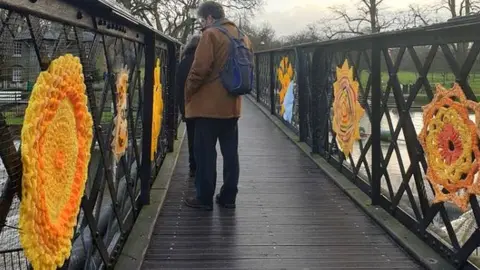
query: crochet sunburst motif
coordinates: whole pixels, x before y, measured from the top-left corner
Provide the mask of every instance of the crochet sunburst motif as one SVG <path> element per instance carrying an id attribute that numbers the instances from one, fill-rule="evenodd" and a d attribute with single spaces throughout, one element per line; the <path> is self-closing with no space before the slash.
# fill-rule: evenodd
<path id="1" fill-rule="evenodd" d="M 358 102 L 358 95 L 359 83 L 353 79 L 353 68 L 350 68 L 346 59 L 341 67 L 336 69 L 337 79 L 333 86 L 334 88 L 333 117 L 333 121 L 332 126 L 333 130 L 336 134 L 336 139 L 341 149 L 345 156 L 349 156 L 352 151 L 354 141 L 360 139 L 359 123 L 364 114 L 364 110 Z"/>
<path id="2" fill-rule="evenodd" d="M 286 56 L 281 59 L 280 64 L 277 70 L 277 78 L 280 83 L 279 100 L 280 105 L 281 103 L 280 115 L 283 115 L 285 110 L 283 103 L 290 83 L 293 78 L 294 72 L 291 63 L 289 62 L 289 58 Z"/>
<path id="3" fill-rule="evenodd" d="M 115 160 L 118 162 L 125 153 L 126 149 L 128 145 L 128 136 L 127 113 L 127 99 L 128 77 L 128 72 L 124 69 L 122 69 L 117 78 L 117 85 L 116 83 L 117 91 L 116 104 L 117 114 L 114 120 L 115 127 L 113 133 L 112 149 L 114 156 Z"/>
<path id="4" fill-rule="evenodd" d="M 464 211 L 468 208 L 469 199 L 471 194 L 479 194 L 480 189 L 478 183 L 475 179 L 475 175 L 478 171 L 480 154 L 478 143 L 478 132 L 477 128 L 480 115 L 480 108 L 478 103 L 467 100 L 459 84 L 454 84 L 453 88 L 448 90 L 437 84 L 435 96 L 429 104 L 423 107 L 423 127 L 419 135 L 419 140 L 425 152 L 428 166 L 426 177 L 432 185 L 435 193 L 434 202 L 440 202 L 451 201 Z M 469 117 L 469 111 L 475 112 L 475 123 Z"/>
<path id="5" fill-rule="evenodd" d="M 92 118 L 87 107 L 86 87 L 84 83 L 82 68 L 79 58 L 67 54 L 52 61 L 47 71 L 41 72 L 33 89 L 25 115 L 21 136 L 22 141 L 21 152 L 23 165 L 22 196 L 20 207 L 20 240 L 27 258 L 35 269 L 55 269 L 61 266 L 70 255 L 72 239 L 82 196 L 84 191 L 90 157 L 90 149 L 92 141 Z"/>
<path id="6" fill-rule="evenodd" d="M 152 130 L 151 155 L 151 159 L 153 162 L 158 146 L 158 138 L 161 133 L 162 122 L 163 116 L 163 106 L 164 106 L 163 102 L 161 78 L 161 70 L 160 59 L 157 59 L 156 63 L 156 67 L 154 69 L 154 84 L 153 101 Z"/>

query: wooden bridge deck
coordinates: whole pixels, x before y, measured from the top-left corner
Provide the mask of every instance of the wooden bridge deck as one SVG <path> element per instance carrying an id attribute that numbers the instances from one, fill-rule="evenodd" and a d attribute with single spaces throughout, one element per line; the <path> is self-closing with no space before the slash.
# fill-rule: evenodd
<path id="1" fill-rule="evenodd" d="M 302 152 L 264 115 L 249 101 L 245 98 L 243 116 L 239 122 L 240 138 L 240 155 L 241 173 L 237 209 L 229 210 L 216 207 L 212 213 L 189 209 L 184 206 L 182 200 L 194 192 L 193 180 L 188 179 L 188 154 L 185 142 L 170 186 L 166 200 L 157 222 L 143 265 L 143 269 L 324 269 L 422 269 L 419 265 L 411 258 L 372 221 Z M 219 153 L 218 167 L 219 187 L 222 181 L 221 177 L 222 161 Z"/>

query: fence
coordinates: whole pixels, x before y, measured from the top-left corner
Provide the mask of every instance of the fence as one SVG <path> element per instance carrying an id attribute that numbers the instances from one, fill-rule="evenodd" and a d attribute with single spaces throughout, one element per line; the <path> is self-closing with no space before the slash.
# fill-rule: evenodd
<path id="1" fill-rule="evenodd" d="M 103 0 L 68 1 L 64 0 L 0 0 L 0 147 L 0 269 L 28 269 L 29 265 L 20 242 L 20 235 L 27 234 L 28 225 L 19 226 L 20 204 L 43 197 L 43 202 L 34 201 L 34 208 L 45 207 L 53 227 L 62 224 L 65 212 L 70 210 L 67 205 L 75 195 L 74 183 L 69 181 L 73 172 L 65 166 L 73 164 L 75 176 L 81 170 L 80 145 L 93 128 L 93 140 L 89 149 L 90 161 L 85 172 L 88 176 L 76 223 L 73 229 L 72 249 L 69 258 L 61 269 L 112 269 L 142 206 L 149 203 L 151 185 L 166 155 L 172 150 L 178 124 L 173 90 L 177 52 L 180 44 L 175 40 L 148 27 L 118 7 Z M 72 86 L 59 85 L 55 80 L 44 79 L 44 90 L 62 86 L 67 91 L 82 91 L 81 86 L 75 88 L 75 84 L 84 79 L 87 106 L 93 121 L 91 129 L 87 126 L 82 130 L 81 121 L 68 125 L 71 110 L 81 110 L 82 96 L 68 96 L 77 105 L 69 107 L 53 94 L 41 96 L 41 86 L 34 86 L 42 71 L 54 72 L 54 63 L 60 63 L 61 59 L 70 59 L 64 70 L 74 72 L 80 63 L 84 70 L 71 80 Z M 21 183 L 28 175 L 22 175 L 27 154 L 19 152 L 29 150 L 30 141 L 21 141 L 29 135 L 21 129 L 39 131 L 34 146 L 39 152 L 36 175 L 46 177 L 53 181 L 38 182 L 33 197 L 30 183 Z M 36 101 L 49 104 L 35 114 L 25 110 L 28 104 Z M 38 125 L 27 124 L 37 117 L 49 124 L 42 128 Z M 57 240 L 42 237 L 45 249 Z M 74 143 L 64 141 L 70 131 L 75 133 Z M 41 221 L 30 227 L 40 231 L 45 224 Z M 73 64 L 67 53 L 79 58 L 79 63 Z M 57 108 L 58 112 L 46 113 Z"/>
<path id="2" fill-rule="evenodd" d="M 477 199 L 479 193 L 477 175 L 479 121 L 478 100 L 480 93 L 480 84 L 475 75 L 479 70 L 480 36 L 474 30 L 480 26 L 480 18 L 475 17 L 422 28 L 307 44 L 256 53 L 256 87 L 253 97 L 295 131 L 300 140 L 310 145 L 312 152 L 322 156 L 371 197 L 373 204 L 381 206 L 417 235 L 459 268 L 480 265 L 477 250 L 480 243 L 480 209 Z M 446 88 L 454 87 L 455 81 L 463 91 L 453 90 L 446 92 L 436 91 L 435 84 L 441 84 Z M 358 99 L 355 93 L 358 86 Z M 427 169 L 430 181 L 426 177 Z"/>

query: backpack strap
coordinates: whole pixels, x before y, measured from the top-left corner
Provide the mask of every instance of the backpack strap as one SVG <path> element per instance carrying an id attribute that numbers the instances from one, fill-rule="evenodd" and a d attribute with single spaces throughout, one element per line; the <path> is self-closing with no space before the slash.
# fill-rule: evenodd
<path id="1" fill-rule="evenodd" d="M 234 37 L 221 25 L 221 21 L 217 21 L 219 22 L 215 22 L 211 27 L 217 29 L 222 33 L 228 37 L 232 46 L 234 43 Z M 244 35 L 237 26 L 236 28 L 239 34 L 239 39 L 243 41 Z M 220 77 L 220 73 L 210 81 L 209 82 L 213 81 L 219 78 Z"/>
<path id="2" fill-rule="evenodd" d="M 217 29 L 228 37 L 231 41 L 236 38 L 231 35 L 225 28 L 225 27 L 218 25 L 213 25 L 212 27 L 216 29 Z M 237 27 L 235 26 L 238 32 L 239 37 L 237 38 L 243 41 L 244 35 L 241 30 Z"/>

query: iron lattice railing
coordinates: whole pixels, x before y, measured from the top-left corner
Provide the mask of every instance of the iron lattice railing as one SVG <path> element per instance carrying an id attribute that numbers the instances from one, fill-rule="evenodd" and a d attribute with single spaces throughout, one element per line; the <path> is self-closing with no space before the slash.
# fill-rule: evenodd
<path id="1" fill-rule="evenodd" d="M 427 159 L 418 137 L 423 126 L 422 107 L 431 101 L 435 93 L 435 84 L 441 84 L 449 89 L 456 81 L 461 87 L 466 97 L 475 101 L 480 100 L 480 36 L 473 30 L 480 26 L 480 18 L 475 17 L 422 28 L 396 32 L 390 32 L 347 39 L 307 44 L 256 53 L 256 88 L 253 94 L 254 98 L 281 119 L 299 135 L 300 140 L 310 145 L 313 152 L 322 156 L 372 198 L 372 203 L 381 206 L 432 247 L 459 268 L 467 269 L 475 265 L 480 266 L 480 256 L 478 252 L 480 241 L 480 207 L 476 196 L 471 196 L 468 210 L 464 212 L 450 202 L 433 203 L 434 194 L 432 186 L 425 176 L 427 169 Z M 359 121 L 360 139 L 355 142 L 351 154 L 347 157 L 340 151 L 332 125 L 334 92 L 333 85 L 336 79 L 336 69 L 342 66 L 346 59 L 353 69 L 353 76 L 359 83 L 358 100 L 364 110 L 364 115 Z"/>
<path id="2" fill-rule="evenodd" d="M 167 153 L 172 151 L 174 138 L 178 124 L 173 89 L 175 74 L 176 57 L 180 43 L 146 26 L 119 8 L 99 0 L 72 1 L 18 0 L 0 0 L 0 156 L 1 160 L 0 167 L 0 269 L 26 269 L 30 266 L 19 243 L 19 210 L 22 182 L 22 167 L 20 155 L 20 133 L 25 112 L 33 86 L 40 72 L 47 69 L 51 61 L 62 55 L 69 53 L 80 58 L 83 69 L 89 110 L 93 119 L 93 140 L 86 187 L 72 243 L 71 255 L 63 269 L 108 269 L 112 268 L 143 205 L 149 204 L 150 188 Z M 154 76 L 157 58 L 159 60 L 160 78 L 163 101 L 162 127 L 154 157 L 151 158 Z M 112 145 L 115 116 L 125 114 L 128 128 L 128 140 L 125 154 L 117 161 L 113 158 Z M 117 78 L 123 68 L 128 73 L 127 105 L 125 111 L 117 112 Z"/>

